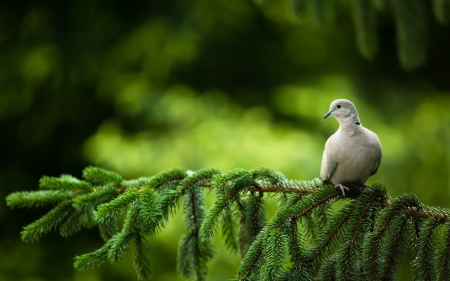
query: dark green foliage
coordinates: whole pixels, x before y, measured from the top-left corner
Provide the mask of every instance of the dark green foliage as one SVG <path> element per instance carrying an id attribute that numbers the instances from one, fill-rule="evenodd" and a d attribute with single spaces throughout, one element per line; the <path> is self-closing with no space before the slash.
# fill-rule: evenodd
<path id="1" fill-rule="evenodd" d="M 310 181 L 299 181 L 287 180 L 281 173 L 265 168 L 251 170 L 237 169 L 222 173 L 214 169 L 205 169 L 194 172 L 177 169 L 172 169 L 153 177 L 124 180 L 117 174 L 89 166 L 83 175 L 87 181 L 82 181 L 66 175 L 57 178 L 45 177 L 40 181 L 40 190 L 32 192 L 17 192 L 7 196 L 7 205 L 11 207 L 36 207 L 55 205 L 48 213 L 24 228 L 22 232 L 22 239 L 27 242 L 37 241 L 50 231 L 58 228 L 62 236 L 72 235 L 81 229 L 97 225 L 105 244 L 99 249 L 75 258 L 74 267 L 80 270 L 92 269 L 106 262 L 115 263 L 122 261 L 129 249 L 133 250 L 133 264 L 139 279 L 148 279 L 151 275 L 147 236 L 156 235 L 182 203 L 186 233 L 182 235 L 179 245 L 177 270 L 180 274 L 190 280 L 207 280 L 207 264 L 213 257 L 214 252 L 211 238 L 220 226 L 228 249 L 241 253 L 242 262 L 236 274 L 237 280 L 395 280 L 408 254 L 415 256 L 412 268 L 416 280 L 450 280 L 450 211 L 421 204 L 415 195 L 406 194 L 391 199 L 380 183 L 368 188 L 352 187 L 345 198 L 335 186 L 324 185 L 317 179 Z M 266 222 L 265 193 L 279 193 L 278 211 Z M 204 202 L 204 189 L 216 191 L 216 199 L 207 212 Z M 344 199 L 344 205 L 338 208 L 333 204 Z"/>
<path id="2" fill-rule="evenodd" d="M 251 276 L 256 274 L 261 266 L 261 257 L 263 254 L 264 246 L 265 232 L 264 228 L 258 235 L 249 248 L 246 254 L 242 260 L 241 265 L 236 276 L 236 280 L 250 280 Z"/>
<path id="3" fill-rule="evenodd" d="M 426 50 L 426 41 L 427 19 L 426 9 L 422 0 L 391 0 L 393 16 L 396 24 L 397 34 L 398 53 L 401 64 L 406 70 L 416 68 L 424 63 L 427 59 Z"/>
<path id="4" fill-rule="evenodd" d="M 265 232 L 264 242 L 263 246 L 264 246 L 262 253 L 263 258 L 263 262 L 260 271 L 260 275 L 262 280 L 275 280 L 284 274 L 284 270 L 283 266 L 285 263 L 285 254 L 287 250 L 286 246 L 287 246 L 285 234 L 282 228 L 268 228 Z"/>
<path id="5" fill-rule="evenodd" d="M 336 276 L 336 280 L 363 280 L 360 270 L 362 261 L 360 256 L 365 235 L 370 230 L 372 213 L 379 210 L 386 191 L 381 187 L 374 185 L 374 188 L 367 188 L 362 192 L 357 200 L 353 201 L 351 214 L 349 215 L 346 227 L 342 237 L 343 244 L 339 245 L 337 251 Z"/>
<path id="6" fill-rule="evenodd" d="M 331 255 L 325 260 L 318 273 L 317 280 L 322 281 L 333 281 L 337 280 L 335 274 L 336 276 L 336 270 L 335 266 L 337 262 L 337 259 L 338 255 L 336 254 L 332 254 L 334 255 Z"/>
<path id="7" fill-rule="evenodd" d="M 317 262 L 321 261 L 324 256 L 328 256 L 332 250 L 333 250 L 340 244 L 338 244 L 342 239 L 343 229 L 347 223 L 354 210 L 354 203 L 352 202 L 344 207 L 332 218 L 330 223 L 324 228 L 316 241 L 309 250 L 307 255 L 311 262 Z"/>
<path id="8" fill-rule="evenodd" d="M 434 14 L 439 23 L 443 24 L 447 24 L 449 19 L 450 13 L 450 1 L 448 0 L 434 0 L 432 2 L 433 4 L 433 8 Z"/>
<path id="9" fill-rule="evenodd" d="M 207 266 L 207 262 L 213 257 L 213 250 L 211 242 L 209 239 L 200 239 L 199 231 L 205 215 L 205 208 L 203 200 L 203 193 L 200 187 L 193 185 L 195 181 L 186 180 L 187 183 L 183 184 L 184 196 L 184 202 L 183 207 L 186 232 L 180 240 L 178 255 L 178 272 L 189 279 L 198 280 L 207 280 L 207 275 L 208 271 Z"/>
<path id="10" fill-rule="evenodd" d="M 354 0 L 355 7 L 354 16 L 354 20 L 355 24 L 357 45 L 360 51 L 365 57 L 370 59 L 373 58 L 377 50 L 378 44 L 378 40 L 376 16 L 376 11 L 371 0 Z"/>
<path id="11" fill-rule="evenodd" d="M 366 235 L 362 251 L 363 271 L 368 280 L 379 280 L 383 278 L 394 278 L 398 270 L 406 255 L 406 238 L 409 234 L 407 229 L 409 217 L 404 214 L 405 209 L 412 208 L 421 209 L 422 207 L 420 203 L 414 195 L 409 194 L 405 194 L 398 197 L 387 207 L 378 213 L 373 230 Z M 385 256 L 387 252 L 390 256 Z"/>
<path id="12" fill-rule="evenodd" d="M 295 17 L 305 16 L 308 12 L 309 4 L 310 0 L 289 0 L 290 8 L 291 12 L 292 10 L 292 15 Z"/>
<path id="13" fill-rule="evenodd" d="M 139 208 L 138 204 L 131 204 L 127 213 L 122 230 L 111 238 L 112 242 L 111 247 L 108 252 L 107 258 L 111 263 L 115 263 L 121 261 L 127 252 L 131 242 L 132 242 L 136 235 L 139 235 L 139 226 L 138 221 L 140 208 Z"/>
<path id="14" fill-rule="evenodd" d="M 413 263 L 413 267 L 415 278 L 415 280 L 436 280 L 437 274 L 437 269 L 433 260 L 437 253 L 438 240 L 434 234 L 436 228 L 439 224 L 439 218 L 433 217 L 423 223 L 419 233 L 418 245 L 418 249 L 417 256 Z"/>
<path id="15" fill-rule="evenodd" d="M 234 252 L 238 252 L 238 245 L 239 239 L 246 240 L 246 237 L 238 237 L 238 231 L 237 233 L 238 224 L 232 209 L 230 205 L 226 205 L 225 208 L 224 212 L 222 216 L 222 232 L 227 248 Z M 245 241 L 241 242 L 245 244 Z M 245 227 L 245 222 L 244 225 Z"/>
<path id="16" fill-rule="evenodd" d="M 244 209 L 245 225 L 246 241 L 253 241 L 265 225 L 266 221 L 265 205 L 265 201 L 263 199 L 263 193 L 262 192 L 255 194 L 256 193 L 251 193 L 246 200 L 243 201 Z"/>
<path id="17" fill-rule="evenodd" d="M 313 1 L 308 1 L 310 5 L 310 11 L 315 21 L 320 24 L 324 24 L 328 22 L 331 19 L 332 15 L 332 5 L 333 1 L 331 0 L 311 0 Z"/>
<path id="18" fill-rule="evenodd" d="M 133 240 L 135 247 L 133 260 L 133 264 L 138 276 L 139 281 L 140 280 L 144 279 L 148 279 L 151 275 L 150 266 L 148 255 L 149 255 L 148 244 L 147 240 L 141 235 L 137 234 L 133 236 L 134 240 Z"/>
<path id="19" fill-rule="evenodd" d="M 439 260 L 438 268 L 440 268 L 439 273 L 439 279 L 445 281 L 450 280 L 450 222 L 446 222 L 444 226 L 445 226 L 445 231 L 443 237 L 443 241 L 444 243 L 442 252 L 438 254 Z"/>
<path id="20" fill-rule="evenodd" d="M 377 15 L 380 11 L 384 12 L 388 11 L 394 20 L 397 33 L 397 50 L 400 63 L 405 70 L 410 70 L 415 69 L 424 64 L 427 60 L 426 39 L 428 26 L 427 1 L 419 0 L 353 0 L 353 15 L 355 26 L 356 40 L 357 46 L 361 54 L 368 59 L 372 59 L 378 51 L 378 42 Z M 289 0 L 290 8 L 291 12 L 295 18 L 306 17 L 312 17 L 319 25 L 323 25 L 331 20 L 333 13 L 333 1 L 329 0 Z M 441 24 L 447 24 L 450 17 L 450 0 L 431 0 L 435 19 Z"/>
<path id="21" fill-rule="evenodd" d="M 376 270 L 376 279 L 371 275 L 372 280 L 395 280 L 399 270 L 406 257 L 408 246 L 407 240 L 411 235 L 410 229 L 408 227 L 408 217 L 404 215 L 399 215 L 393 219 L 389 226 L 389 231 L 385 237 L 384 242 L 381 246 L 380 253 L 378 256 L 376 263 L 379 266 L 376 268 L 372 268 L 372 270 Z M 390 255 L 385 256 L 386 252 Z"/>
<path id="22" fill-rule="evenodd" d="M 290 257 L 290 261 L 292 265 L 291 271 L 296 272 L 298 268 L 301 268 L 305 263 L 309 264 L 305 257 L 303 252 L 305 248 L 305 244 L 298 229 L 297 220 L 293 218 L 289 222 L 288 229 L 286 233 L 288 244 L 288 249 Z"/>

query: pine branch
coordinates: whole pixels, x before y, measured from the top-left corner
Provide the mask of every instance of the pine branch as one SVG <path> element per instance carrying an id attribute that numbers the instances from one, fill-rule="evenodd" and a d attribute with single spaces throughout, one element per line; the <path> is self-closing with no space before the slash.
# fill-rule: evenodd
<path id="1" fill-rule="evenodd" d="M 332 242 L 337 240 L 339 235 L 342 228 L 348 221 L 354 210 L 353 204 L 349 204 L 349 205 L 343 208 L 339 213 L 327 227 L 322 233 L 315 244 L 310 248 L 308 256 L 311 262 L 315 262 L 318 258 L 322 256 L 323 253 L 328 247 L 333 246 Z"/>
<path id="2" fill-rule="evenodd" d="M 276 228 L 268 227 L 265 232 L 265 236 L 264 238 L 265 242 L 262 254 L 264 258 L 264 261 L 261 267 L 261 271 L 260 275 L 262 280 L 275 280 L 279 277 L 285 274 L 283 267 L 285 260 L 285 253 L 287 249 L 286 247 L 287 245 L 286 236 L 282 228 Z"/>
<path id="3" fill-rule="evenodd" d="M 76 194 L 70 190 L 66 191 L 56 190 L 42 190 L 40 191 L 32 191 L 30 192 L 26 191 L 16 192 L 9 194 L 6 198 L 7 206 L 11 208 L 21 208 L 42 207 L 60 202 L 60 201 L 72 198 Z"/>
<path id="4" fill-rule="evenodd" d="M 135 247 L 133 262 L 134 267 L 137 272 L 138 276 L 138 280 L 142 280 L 149 279 L 151 275 L 150 264 L 148 257 L 148 248 L 149 248 L 147 240 L 142 236 L 140 234 L 136 234 L 133 238 Z"/>
<path id="5" fill-rule="evenodd" d="M 444 240 L 444 245 L 442 253 L 439 254 L 440 265 L 437 267 L 441 269 L 439 272 L 439 280 L 447 281 L 450 280 L 450 223 L 446 221 L 445 226 L 445 231 L 443 236 Z"/>
<path id="6" fill-rule="evenodd" d="M 206 266 L 208 261 L 213 257 L 213 250 L 211 242 L 209 239 L 200 239 L 199 231 L 205 215 L 204 210 L 204 206 L 202 190 L 196 185 L 201 183 L 205 178 L 209 178 L 219 172 L 212 170 L 203 170 L 191 178 L 182 181 L 180 191 L 184 193 L 184 220 L 187 233 L 185 233 L 180 241 L 179 247 L 178 264 L 178 272 L 189 279 L 198 280 L 206 280 L 208 271 Z"/>
<path id="7" fill-rule="evenodd" d="M 65 218 L 71 213 L 70 201 L 65 200 L 60 203 L 46 214 L 39 219 L 32 223 L 24 227 L 21 233 L 21 237 L 24 242 L 36 242 L 45 235 L 62 223 Z"/>
<path id="8" fill-rule="evenodd" d="M 214 255 L 211 237 L 221 226 L 228 248 L 235 251 L 239 248 L 242 261 L 235 280 L 395 280 L 408 252 L 416 256 L 413 267 L 416 280 L 449 280 L 450 264 L 450 210 L 425 206 L 414 195 L 406 194 L 391 199 L 383 185 L 375 184 L 369 188 L 352 187 L 345 198 L 340 190 L 331 185 L 325 185 L 317 179 L 310 181 L 287 180 L 281 173 L 265 168 L 249 170 L 237 169 L 222 173 L 215 169 L 205 169 L 194 172 L 177 169 L 172 169 L 152 177 L 144 177 L 133 180 L 124 180 L 118 174 L 89 166 L 83 173 L 84 181 L 65 175 L 56 178 L 42 177 L 39 191 L 13 193 L 6 197 L 8 207 L 37 207 L 55 205 L 47 214 L 24 228 L 21 238 L 27 242 L 36 241 L 58 226 L 61 236 L 71 235 L 83 228 L 88 228 L 97 225 L 105 244 L 98 250 L 76 257 L 74 266 L 81 270 L 95 268 L 106 261 L 113 263 L 120 262 L 133 244 L 133 263 L 139 279 L 147 279 L 151 275 L 147 242 L 147 236 L 157 234 L 182 204 L 186 232 L 180 239 L 177 269 L 187 279 L 207 280 L 207 263 Z M 272 218 L 266 222 L 265 205 L 266 194 L 278 194 L 279 206 Z M 217 197 L 207 212 L 202 195 L 205 189 L 215 190 Z M 341 200 L 348 202 L 342 208 L 334 210 L 334 203 Z M 439 230 L 440 226 L 446 228 L 442 234 Z"/>
<path id="9" fill-rule="evenodd" d="M 264 246 L 263 246 L 265 235 L 265 227 L 258 235 L 247 251 L 242 261 L 235 280 L 250 280 L 251 276 L 256 273 L 257 268 L 258 269 L 263 252 Z"/>
<path id="10" fill-rule="evenodd" d="M 387 261 L 377 260 L 377 264 L 379 267 L 375 269 L 378 271 L 376 274 L 381 277 L 381 280 L 395 280 L 399 269 L 404 260 L 406 256 L 407 248 L 406 249 L 407 229 L 408 217 L 401 215 L 393 219 L 392 225 L 389 230 L 392 231 L 387 235 L 386 242 L 382 246 L 382 252 L 384 257 L 386 253 L 389 253 Z M 372 280 L 380 280 L 373 277 L 372 277 Z"/>
<path id="11" fill-rule="evenodd" d="M 253 241 L 261 230 L 265 225 L 266 221 L 265 207 L 265 203 L 263 200 L 263 193 L 259 192 L 258 194 L 251 193 L 248 198 L 245 202 L 245 211 L 246 225 L 245 223 L 246 229 L 246 241 Z"/>
<path id="12" fill-rule="evenodd" d="M 78 256 L 75 257 L 74 267 L 79 270 L 85 270 L 94 269 L 104 264 L 104 263 L 109 260 L 107 258 L 108 252 L 115 241 L 113 239 L 109 239 L 101 248 L 96 250 L 96 251 Z"/>
<path id="13" fill-rule="evenodd" d="M 72 190 L 74 191 L 79 190 L 89 192 L 93 190 L 93 186 L 89 183 L 85 181 L 80 180 L 70 175 L 62 175 L 58 178 L 54 177 L 43 176 L 39 182 L 39 186 L 41 190 Z"/>
<path id="14" fill-rule="evenodd" d="M 87 181 L 93 184 L 98 185 L 103 185 L 108 183 L 112 183 L 117 186 L 121 185 L 121 184 L 123 180 L 121 176 L 114 172 L 105 170 L 98 167 L 89 166 L 83 170 L 83 178 Z"/>
<path id="15" fill-rule="evenodd" d="M 439 217 L 435 216 L 428 219 L 423 223 L 421 228 L 419 234 L 417 249 L 417 256 L 413 263 L 413 270 L 415 274 L 415 280 L 437 280 L 438 270 L 438 266 L 436 262 L 435 256 L 437 256 L 437 249 L 438 241 L 435 233 L 437 229 L 442 223 Z"/>
<path id="16" fill-rule="evenodd" d="M 138 198 L 140 193 L 137 189 L 132 188 L 128 189 L 120 196 L 107 203 L 102 204 L 97 207 L 97 213 L 96 219 L 99 224 L 105 224 L 109 223 L 113 220 L 117 220 L 120 214 L 124 212 L 127 206 L 129 205 Z"/>

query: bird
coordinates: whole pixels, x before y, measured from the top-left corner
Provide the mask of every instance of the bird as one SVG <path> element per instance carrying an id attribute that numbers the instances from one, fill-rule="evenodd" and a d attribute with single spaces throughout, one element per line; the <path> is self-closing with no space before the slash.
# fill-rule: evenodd
<path id="1" fill-rule="evenodd" d="M 350 101 L 346 99 L 337 99 L 332 102 L 328 112 L 322 117 L 325 119 L 330 116 L 334 116 L 340 124 L 339 128 L 334 134 L 330 136 L 326 143 L 322 159 L 320 175 L 322 182 L 333 184 L 341 189 L 343 197 L 345 194 L 345 190 L 349 191 L 348 185 L 354 185 L 367 187 L 365 183 L 369 177 L 373 175 L 377 172 L 381 162 L 382 154 L 382 149 L 380 141 L 377 134 L 364 127 L 360 121 L 358 113 L 354 104 Z"/>

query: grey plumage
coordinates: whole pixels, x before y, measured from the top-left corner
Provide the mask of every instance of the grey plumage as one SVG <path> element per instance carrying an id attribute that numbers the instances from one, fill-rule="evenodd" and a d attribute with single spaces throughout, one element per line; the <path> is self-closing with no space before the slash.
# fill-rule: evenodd
<path id="1" fill-rule="evenodd" d="M 354 105 L 351 101 L 344 99 L 340 99 L 332 102 L 329 110 L 324 119 L 330 116 L 334 116 L 340 124 L 339 129 L 326 141 L 322 162 L 320 175 L 323 182 L 331 183 L 341 188 L 343 195 L 345 195 L 344 189 L 348 189 L 347 185 L 359 185 L 363 186 L 369 177 L 377 172 L 381 161 L 382 153 L 381 144 L 376 134 L 362 126 L 356 109 Z"/>

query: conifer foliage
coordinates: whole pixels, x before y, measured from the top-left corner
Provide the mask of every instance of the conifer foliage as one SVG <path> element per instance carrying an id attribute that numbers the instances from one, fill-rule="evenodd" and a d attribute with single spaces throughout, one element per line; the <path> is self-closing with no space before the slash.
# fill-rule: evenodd
<path id="1" fill-rule="evenodd" d="M 387 14 L 392 17 L 396 31 L 397 52 L 401 66 L 407 70 L 415 69 L 424 64 L 427 59 L 427 48 L 426 44 L 428 27 L 430 14 L 432 14 L 437 22 L 442 25 L 447 25 L 450 18 L 450 0 L 352 0 L 354 22 L 356 33 L 356 43 L 361 54 L 368 59 L 372 59 L 377 52 L 378 46 L 378 28 L 380 15 Z M 333 0 L 290 0 L 291 11 L 294 17 L 302 17 L 308 15 L 315 20 L 318 24 L 322 25 L 330 21 L 334 5 Z"/>
<path id="2" fill-rule="evenodd" d="M 188 280 L 207 280 L 208 263 L 214 256 L 212 237 L 221 231 L 229 249 L 241 253 L 241 264 L 235 276 L 236 280 L 395 280 L 407 254 L 415 256 L 411 269 L 416 280 L 450 280 L 450 210 L 426 206 L 410 193 L 393 198 L 388 195 L 383 185 L 375 184 L 368 188 L 353 187 L 345 198 L 340 190 L 330 185 L 324 185 L 317 179 L 309 181 L 288 180 L 279 172 L 264 168 L 250 170 L 236 169 L 223 173 L 215 169 L 205 169 L 194 172 L 181 169 L 171 169 L 153 177 L 125 180 L 118 174 L 95 167 L 88 167 L 83 172 L 82 181 L 66 174 L 59 177 L 41 177 L 39 191 L 16 192 L 6 196 L 7 205 L 12 208 L 52 207 L 49 212 L 34 222 L 24 227 L 21 235 L 24 242 L 35 242 L 51 231 L 58 229 L 62 236 L 69 236 L 84 228 L 97 226 L 105 244 L 93 252 L 76 257 L 74 267 L 80 270 L 93 269 L 106 262 L 115 263 L 120 261 L 131 248 L 134 255 L 134 266 L 139 279 L 149 279 L 151 275 L 147 238 L 158 233 L 176 211 L 183 210 L 186 231 L 181 237 L 178 252 L 178 272 Z M 266 222 L 265 201 L 270 194 L 278 196 L 279 207 L 276 213 Z M 214 190 L 216 197 L 215 202 L 206 210 L 203 193 Z M 345 202 L 339 208 L 334 206 L 337 201 Z"/>

